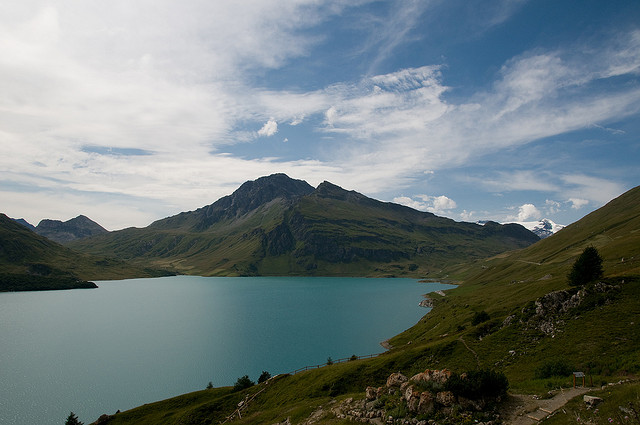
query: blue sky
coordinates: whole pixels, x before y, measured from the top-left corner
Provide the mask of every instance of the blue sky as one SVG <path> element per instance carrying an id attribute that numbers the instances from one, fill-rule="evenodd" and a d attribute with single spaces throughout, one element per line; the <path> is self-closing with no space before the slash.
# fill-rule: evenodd
<path id="1" fill-rule="evenodd" d="M 397 202 L 458 220 L 533 221 L 544 217 L 567 225 L 640 183 L 640 5 L 639 1 L 498 0 L 348 1 L 344 0 L 154 1 L 25 0 L 0 6 L 0 196 L 4 213 L 36 224 L 43 218 L 66 220 L 84 213 L 110 230 L 146 225 L 159 218 L 207 205 L 236 189 L 242 182 L 281 171 L 315 186 L 325 180 L 380 200 Z"/>

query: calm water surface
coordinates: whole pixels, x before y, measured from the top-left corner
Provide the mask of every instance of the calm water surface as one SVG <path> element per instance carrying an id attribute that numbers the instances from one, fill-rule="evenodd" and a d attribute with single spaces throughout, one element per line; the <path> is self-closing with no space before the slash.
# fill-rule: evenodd
<path id="1" fill-rule="evenodd" d="M 211 278 L 181 276 L 164 278 L 97 282 L 99 289 L 43 292 L 0 293 L 0 424 L 62 424 L 71 410 L 84 422 L 93 422 L 103 413 L 111 413 L 206 387 L 210 380 L 214 386 L 233 385 L 238 377 L 247 374 L 255 381 L 263 370 L 275 374 L 289 372 L 303 366 L 324 363 L 330 355 L 334 359 L 382 352 L 380 342 L 412 326 L 427 310 L 418 306 L 422 294 L 453 286 L 435 283 L 421 283 L 411 279 L 320 278 Z"/>

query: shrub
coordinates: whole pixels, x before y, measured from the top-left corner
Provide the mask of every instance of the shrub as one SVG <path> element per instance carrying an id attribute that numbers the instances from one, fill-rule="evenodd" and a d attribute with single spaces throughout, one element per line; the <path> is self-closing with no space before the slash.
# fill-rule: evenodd
<path id="1" fill-rule="evenodd" d="M 489 320 L 490 318 L 489 314 L 485 311 L 483 310 L 482 312 L 476 313 L 472 319 L 472 325 L 476 326 L 477 325 L 484 322 Z"/>
<path id="2" fill-rule="evenodd" d="M 444 389 L 450 391 L 459 396 L 475 400 L 489 398 L 497 398 L 505 395 L 509 387 L 508 379 L 502 372 L 498 372 L 488 369 L 480 369 L 482 370 L 470 371 L 463 375 L 453 374 L 444 385 Z"/>
<path id="3" fill-rule="evenodd" d="M 255 385 L 255 383 L 249 379 L 248 375 L 244 375 L 237 380 L 234 386 L 234 391 L 240 391 L 244 389 L 248 388 L 254 385 Z"/>
<path id="4" fill-rule="evenodd" d="M 258 384 L 265 382 L 271 378 L 271 374 L 269 372 L 265 371 L 263 371 L 258 379 Z"/>
<path id="5" fill-rule="evenodd" d="M 568 276 L 568 281 L 571 286 L 578 286 L 583 285 L 598 279 L 602 278 L 603 274 L 602 260 L 596 248 L 592 246 L 588 246 L 582 253 L 574 263 Z"/>
<path id="6" fill-rule="evenodd" d="M 565 360 L 561 359 L 555 359 L 546 362 L 539 367 L 535 371 L 535 377 L 539 379 L 544 379 L 549 378 L 555 376 L 567 376 L 571 375 L 573 371 L 573 367 L 568 364 Z"/>
<path id="7" fill-rule="evenodd" d="M 327 360 L 326 365 L 332 365 L 334 363 L 331 357 L 328 357 Z"/>
<path id="8" fill-rule="evenodd" d="M 213 387 L 213 385 L 211 381 L 210 380 L 206 387 L 206 389 L 212 389 Z"/>

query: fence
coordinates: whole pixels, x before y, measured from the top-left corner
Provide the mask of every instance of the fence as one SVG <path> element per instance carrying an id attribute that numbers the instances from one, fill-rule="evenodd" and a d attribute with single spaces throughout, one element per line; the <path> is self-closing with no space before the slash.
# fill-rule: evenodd
<path id="1" fill-rule="evenodd" d="M 335 364 L 358 360 L 363 359 L 371 358 L 379 356 L 381 353 L 377 354 L 372 354 L 361 356 L 353 356 L 336 360 L 332 360 L 331 363 L 329 362 L 317 365 L 307 366 L 297 369 L 290 373 L 290 375 L 294 375 L 300 372 L 306 371 L 308 370 L 320 368 L 331 364 Z"/>

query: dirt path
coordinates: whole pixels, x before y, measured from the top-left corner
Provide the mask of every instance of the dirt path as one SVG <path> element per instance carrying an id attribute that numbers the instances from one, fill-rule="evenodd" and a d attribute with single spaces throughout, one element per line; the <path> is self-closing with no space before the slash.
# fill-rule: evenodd
<path id="1" fill-rule="evenodd" d="M 576 396 L 580 396 L 592 390 L 593 388 L 581 387 L 576 388 L 562 389 L 550 399 L 538 400 L 529 395 L 511 395 L 507 411 L 505 414 L 505 423 L 509 425 L 531 425 L 536 424 L 563 406 L 570 400 Z"/>
<path id="2" fill-rule="evenodd" d="M 473 354 L 476 360 L 478 367 L 482 367 L 481 366 L 478 354 L 471 348 L 467 344 L 465 340 L 461 337 L 460 336 L 459 339 L 467 349 L 468 350 Z"/>

